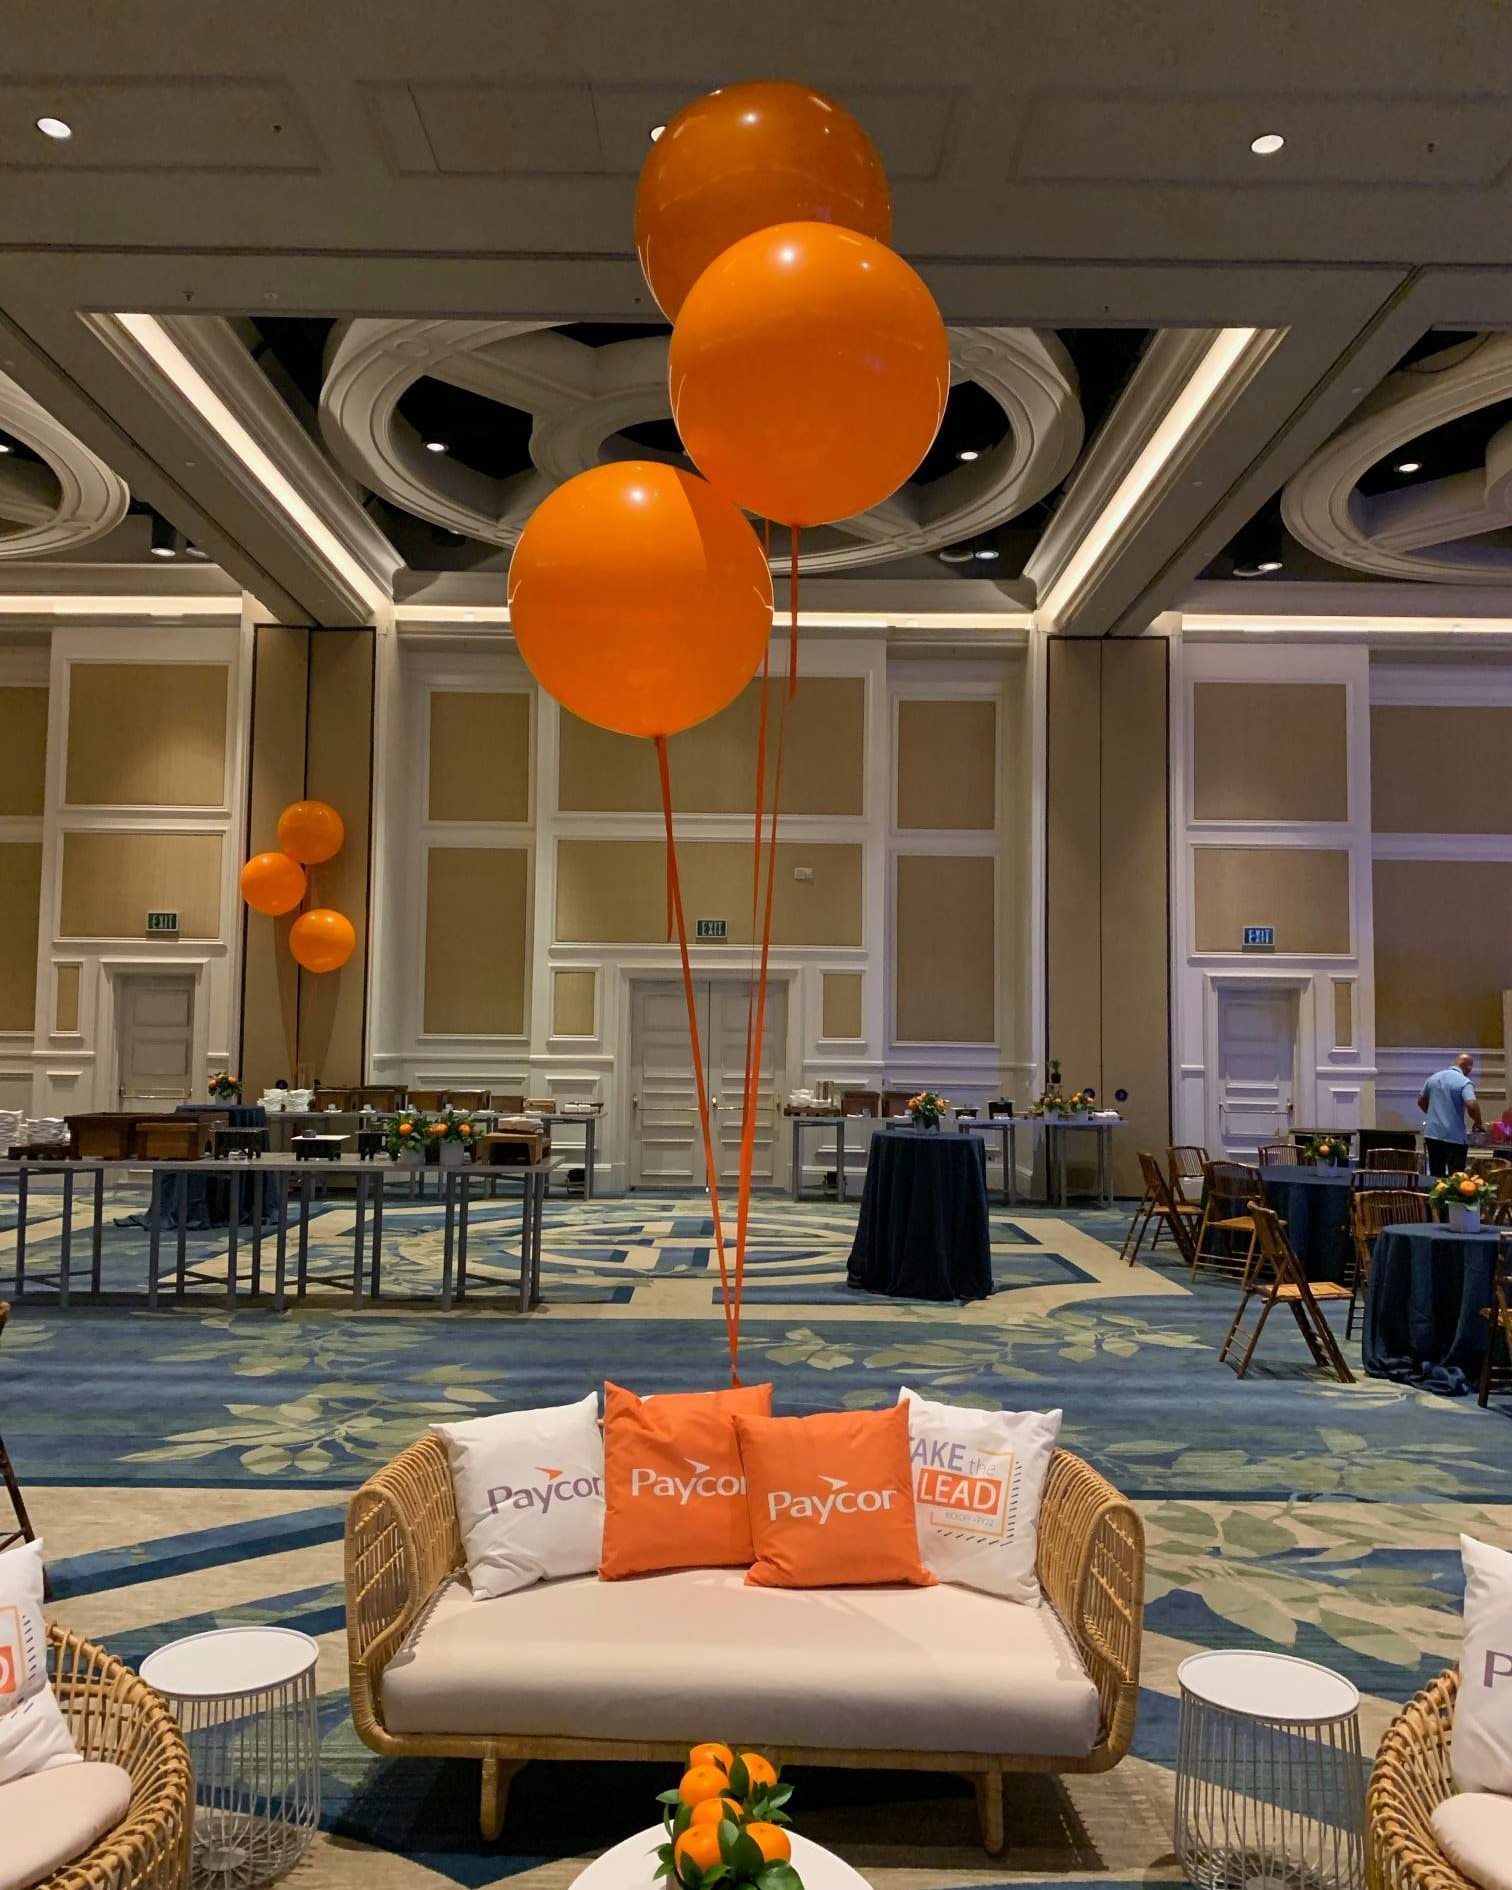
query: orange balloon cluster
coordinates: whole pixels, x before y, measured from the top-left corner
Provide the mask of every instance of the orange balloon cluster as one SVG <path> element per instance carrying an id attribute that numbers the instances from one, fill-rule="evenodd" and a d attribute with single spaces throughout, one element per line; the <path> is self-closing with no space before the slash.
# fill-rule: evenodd
<path id="1" fill-rule="evenodd" d="M 298 801 L 285 808 L 278 822 L 279 849 L 254 855 L 244 864 L 239 878 L 243 897 L 252 909 L 274 917 L 286 915 L 300 905 L 309 890 L 306 866 L 330 861 L 340 849 L 345 839 L 344 822 L 334 807 L 319 801 Z M 356 933 L 349 919 L 330 908 L 318 908 L 301 914 L 290 929 L 290 953 L 302 967 L 313 972 L 328 972 L 343 966 L 356 946 Z"/>

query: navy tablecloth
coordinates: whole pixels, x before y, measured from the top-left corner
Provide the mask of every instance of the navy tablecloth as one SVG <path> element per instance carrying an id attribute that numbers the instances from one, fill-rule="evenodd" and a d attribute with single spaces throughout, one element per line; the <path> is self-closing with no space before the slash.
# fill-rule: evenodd
<path id="1" fill-rule="evenodd" d="M 1349 1205 L 1351 1168 L 1278 1164 L 1260 1168 L 1264 1200 L 1285 1220 L 1292 1244 L 1309 1281 L 1346 1282 L 1350 1274 Z M 1401 1184 L 1408 1187 L 1411 1178 L 1404 1176 Z"/>
<path id="2" fill-rule="evenodd" d="M 876 1131 L 870 1140 L 865 1181 L 848 1271 L 850 1286 L 891 1296 L 938 1300 L 969 1300 L 993 1293 L 984 1140 L 976 1136 L 892 1128 Z"/>
<path id="3" fill-rule="evenodd" d="M 187 1192 L 186 1226 L 197 1231 L 229 1225 L 231 1186 L 219 1163 L 207 1163 L 203 1172 L 164 1175 L 160 1184 L 164 1230 L 177 1226 L 181 1191 Z M 175 1108 L 175 1114 L 214 1114 L 227 1116 L 229 1127 L 262 1129 L 267 1147 L 267 1112 L 259 1105 L 212 1103 L 182 1103 Z M 277 1219 L 276 1182 L 271 1175 L 263 1178 L 262 1218 L 266 1224 Z M 239 1193 L 241 1224 L 250 1224 L 257 1190 L 243 1181 Z M 131 1216 L 129 1224 L 147 1226 L 147 1216 Z"/>
<path id="4" fill-rule="evenodd" d="M 1481 1314 L 1492 1303 L 1497 1237 L 1495 1231 L 1463 1232 L 1432 1224 L 1391 1226 L 1382 1230 L 1374 1244 L 1363 1326 L 1363 1360 L 1367 1374 L 1403 1381 L 1450 1396 L 1461 1396 L 1477 1387 L 1490 1325 Z"/>

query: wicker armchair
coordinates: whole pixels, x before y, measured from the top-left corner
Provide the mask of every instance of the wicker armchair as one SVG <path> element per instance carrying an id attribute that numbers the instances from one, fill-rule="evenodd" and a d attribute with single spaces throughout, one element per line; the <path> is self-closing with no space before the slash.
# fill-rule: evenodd
<path id="1" fill-rule="evenodd" d="M 158 1694 L 113 1655 L 55 1624 L 48 1624 L 49 1673 L 54 1691 L 83 1759 L 118 1764 L 132 1776 L 133 1792 L 125 1820 L 82 1856 L 43 1880 L 37 1890 L 179 1890 L 187 1882 L 192 1829 L 193 1783 L 189 1757 L 177 1722 Z"/>
<path id="2" fill-rule="evenodd" d="M 528 1759 L 682 1761 L 686 1745 L 547 1735 L 415 1734 L 391 1732 L 383 1721 L 383 1672 L 441 1581 L 464 1564 L 452 1483 L 442 1440 L 428 1435 L 364 1483 L 347 1508 L 345 1572 L 351 1706 L 354 1726 L 365 1745 L 385 1756 L 471 1757 L 482 1761 L 481 1829 L 490 1841 L 502 1830 L 512 1775 Z M 899 1770 L 954 1771 L 974 1778 L 983 1844 L 991 1852 L 1004 1844 L 1004 1775 L 1011 1772 L 1096 1773 L 1111 1769 L 1127 1754 L 1133 1733 L 1138 1695 L 1145 1557 L 1143 1523 L 1128 1501 L 1085 1461 L 1058 1449 L 1048 1470 L 1038 1527 L 1037 1572 L 1047 1601 L 1070 1633 L 1101 1704 L 1097 1742 L 1085 1756 L 915 1752 L 886 1749 L 782 1749 L 782 1762 Z"/>
<path id="3" fill-rule="evenodd" d="M 1439 1848 L 1430 1823 L 1434 1808 L 1455 1793 L 1450 1770 L 1450 1749 L 1459 1671 L 1449 1668 L 1408 1702 L 1386 1730 L 1375 1758 L 1366 1798 L 1367 1875 L 1371 1890 L 1474 1890 Z"/>

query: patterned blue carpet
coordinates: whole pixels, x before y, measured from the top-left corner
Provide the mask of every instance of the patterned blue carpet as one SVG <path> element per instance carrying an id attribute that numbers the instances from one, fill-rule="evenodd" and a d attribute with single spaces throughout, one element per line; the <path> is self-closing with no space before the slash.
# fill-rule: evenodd
<path id="1" fill-rule="evenodd" d="M 1064 1408 L 1065 1440 L 1141 1503 L 1151 1544 L 1145 1668 L 1135 1756 L 1101 1780 L 1026 1780 L 1011 1793 L 1009 1851 L 989 1864 L 975 1845 L 969 1793 L 955 1780 L 816 1772 L 801 1780 L 800 1825 L 882 1885 L 1168 1880 L 1176 1663 L 1197 1646 L 1282 1647 L 1347 1672 L 1363 1690 L 1368 1745 L 1393 1707 L 1457 1653 L 1460 1529 L 1512 1542 L 1512 1404 L 1475 1405 L 1368 1379 L 1348 1388 L 1320 1379 L 1290 1322 L 1272 1322 L 1251 1376 L 1241 1383 L 1215 1357 L 1233 1310 L 1233 1288 L 1158 1264 L 1118 1265 L 1123 1216 L 994 1212 L 994 1298 L 968 1307 L 871 1301 L 842 1283 L 855 1208 L 762 1200 L 754 1217 L 744 1348 L 746 1377 L 771 1376 L 780 1411 L 891 1404 L 901 1381 L 960 1403 Z M 707 1221 L 694 1202 L 639 1198 L 549 1207 L 542 1311 L 523 1319 L 490 1300 L 446 1316 L 436 1304 L 441 1230 L 434 1204 L 392 1203 L 385 1214 L 384 1284 L 396 1300 L 356 1312 L 329 1293 L 281 1316 L 261 1304 L 226 1314 L 213 1284 L 155 1314 L 130 1301 L 57 1310 L 48 1293 L 22 1302 L 0 1345 L 0 1427 L 49 1540 L 58 1615 L 137 1660 L 164 1641 L 201 1626 L 277 1619 L 321 1637 L 326 1834 L 296 1881 L 313 1885 L 566 1884 L 583 1858 L 647 1821 L 661 1777 L 637 1767 L 531 1766 L 520 1776 L 500 1843 L 477 1836 L 475 1766 L 378 1760 L 352 1734 L 344 1690 L 340 1545 L 343 1497 L 435 1418 L 572 1398 L 610 1374 L 643 1392 L 723 1383 L 724 1331 Z M 475 1209 L 472 1262 L 484 1276 L 518 1277 L 517 1207 L 502 1201 Z M 105 1241 L 105 1284 L 118 1294 L 141 1288 L 146 1236 L 112 1223 L 136 1204 L 116 1201 Z M 316 1223 L 312 1251 L 325 1267 L 349 1245 L 350 1208 L 333 1206 Z M 192 1260 L 213 1279 L 224 1272 L 225 1233 L 191 1235 Z M 33 1230 L 28 1266 L 52 1270 L 59 1228 Z M 0 1231 L 0 1298 L 7 1294 L 14 1240 Z"/>

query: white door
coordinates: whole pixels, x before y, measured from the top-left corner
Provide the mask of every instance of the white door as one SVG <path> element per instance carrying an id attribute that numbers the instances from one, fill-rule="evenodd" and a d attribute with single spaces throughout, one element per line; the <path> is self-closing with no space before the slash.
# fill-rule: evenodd
<path id="1" fill-rule="evenodd" d="M 1260 1142 L 1283 1138 L 1292 1128 L 1298 1023 L 1298 992 L 1294 989 L 1267 987 L 1218 987 L 1218 1066 L 1216 1076 L 1220 1147 L 1229 1157 L 1253 1160 Z"/>
<path id="2" fill-rule="evenodd" d="M 142 1108 L 188 1100 L 193 1092 L 193 1064 L 194 980 L 184 977 L 142 975 L 119 980 L 116 993 L 116 1028 L 119 1105 L 124 1108 Z"/>
<path id="3" fill-rule="evenodd" d="M 640 1188 L 705 1189 L 706 1177 L 684 992 L 680 981 L 637 983 L 632 998 L 630 1186 Z M 732 1186 L 738 1181 L 743 1117 L 743 1087 L 749 986 L 743 980 L 701 979 L 694 986 L 721 1184 Z M 758 1187 L 778 1184 L 782 1145 L 776 1122 L 777 1100 L 784 1086 L 784 1049 L 786 1038 L 786 989 L 775 983 L 769 986 L 758 1088 L 752 1180 Z"/>

